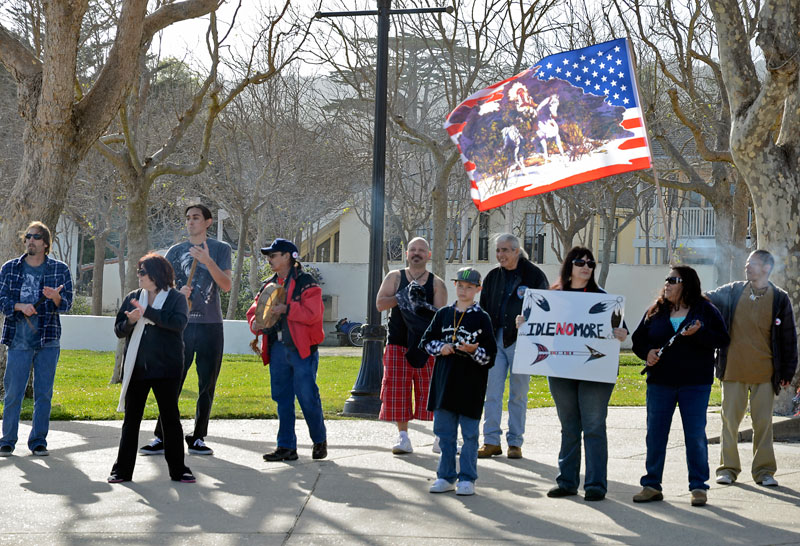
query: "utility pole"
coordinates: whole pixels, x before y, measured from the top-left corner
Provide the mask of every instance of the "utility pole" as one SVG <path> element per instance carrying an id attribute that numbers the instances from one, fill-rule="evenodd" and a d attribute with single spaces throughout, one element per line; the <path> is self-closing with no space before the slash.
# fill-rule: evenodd
<path id="1" fill-rule="evenodd" d="M 350 397 L 345 403 L 343 414 L 349 416 L 377 417 L 380 409 L 380 390 L 382 375 L 382 351 L 386 332 L 381 323 L 381 316 L 376 307 L 376 296 L 382 280 L 385 198 L 385 163 L 386 141 L 388 60 L 388 40 L 391 15 L 397 15 L 452 12 L 452 7 L 391 10 L 391 0 L 377 0 L 378 10 L 340 12 L 316 12 L 316 18 L 376 15 L 378 19 L 377 54 L 377 70 L 375 92 L 375 110 L 369 259 L 367 311 L 367 323 L 361 327 L 364 341 L 361 367 Z"/>

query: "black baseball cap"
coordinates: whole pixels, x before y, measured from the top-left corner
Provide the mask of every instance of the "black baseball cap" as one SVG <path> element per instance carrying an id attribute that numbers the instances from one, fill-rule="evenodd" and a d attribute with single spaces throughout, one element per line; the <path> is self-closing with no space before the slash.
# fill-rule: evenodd
<path id="1" fill-rule="evenodd" d="M 454 281 L 462 281 L 467 282 L 473 284 L 477 286 L 481 286 L 481 274 L 475 269 L 471 267 L 463 267 L 457 271 L 456 278 L 451 279 Z"/>
<path id="2" fill-rule="evenodd" d="M 262 254 L 266 255 L 272 252 L 286 252 L 290 253 L 292 257 L 296 259 L 299 257 L 299 253 L 298 249 L 294 243 L 288 240 L 281 238 L 277 238 L 267 247 L 261 248 Z"/>

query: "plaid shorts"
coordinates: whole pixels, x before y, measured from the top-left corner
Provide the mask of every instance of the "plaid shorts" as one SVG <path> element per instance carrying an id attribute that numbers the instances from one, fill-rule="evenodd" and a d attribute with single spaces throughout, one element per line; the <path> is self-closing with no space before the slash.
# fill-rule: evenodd
<path id="1" fill-rule="evenodd" d="M 427 403 L 434 363 L 434 358 L 430 356 L 424 368 L 414 368 L 405 360 L 406 348 L 398 345 L 388 344 L 385 349 L 383 361 L 384 369 L 380 397 L 382 402 L 379 419 L 384 421 L 405 422 L 415 419 L 426 421 L 433 420 L 434 413 L 427 410 Z M 414 394 L 414 410 L 412 415 L 412 401 L 411 397 L 412 383 Z"/>

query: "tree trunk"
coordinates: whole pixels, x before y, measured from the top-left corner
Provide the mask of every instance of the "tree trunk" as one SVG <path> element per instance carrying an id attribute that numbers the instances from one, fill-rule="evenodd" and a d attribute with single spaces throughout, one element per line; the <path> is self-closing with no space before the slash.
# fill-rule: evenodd
<path id="1" fill-rule="evenodd" d="M 448 202 L 447 195 L 447 184 L 449 177 L 449 169 L 445 173 L 441 164 L 437 164 L 435 185 L 432 194 L 433 240 L 430 241 L 432 253 L 432 272 L 441 278 L 446 278 L 445 269 L 445 262 L 447 239 Z"/>
<path id="2" fill-rule="evenodd" d="M 104 258 L 106 245 L 106 241 L 108 237 L 108 231 L 104 231 L 94 237 L 94 261 L 92 283 L 92 315 L 102 316 L 104 271 L 105 262 Z"/>
<path id="3" fill-rule="evenodd" d="M 240 211 L 240 225 L 238 237 L 238 247 L 233 272 L 232 284 L 226 317 L 226 319 L 231 320 L 235 318 L 235 314 L 238 304 L 241 281 L 247 234 L 249 227 L 249 212 L 244 211 Z"/>
<path id="4" fill-rule="evenodd" d="M 147 221 L 148 199 L 150 184 L 137 178 L 135 181 L 125 185 L 129 188 L 136 188 L 129 198 L 126 206 L 127 238 L 127 262 L 124 294 L 137 288 L 138 284 L 137 273 L 138 260 L 150 250 L 149 230 Z"/>

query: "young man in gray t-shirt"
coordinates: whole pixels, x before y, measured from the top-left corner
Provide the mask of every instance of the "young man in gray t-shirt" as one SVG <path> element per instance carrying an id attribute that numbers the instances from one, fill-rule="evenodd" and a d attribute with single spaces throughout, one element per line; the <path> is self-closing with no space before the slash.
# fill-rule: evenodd
<path id="1" fill-rule="evenodd" d="M 224 242 L 207 238 L 207 230 L 214 221 L 209 208 L 198 203 L 186 207 L 186 226 L 189 239 L 171 247 L 165 257 L 174 267 L 176 288 L 186 296 L 189 306 L 189 322 L 184 333 L 184 372 L 181 387 L 194 359 L 198 376 L 198 396 L 193 434 L 186 436 L 189 453 L 199 455 L 213 455 L 213 450 L 204 443 L 223 354 L 223 321 L 219 291 L 229 291 L 231 287 L 231 246 Z M 155 430 L 156 438 L 138 450 L 141 454 L 148 455 L 164 453 L 160 419 Z"/>

